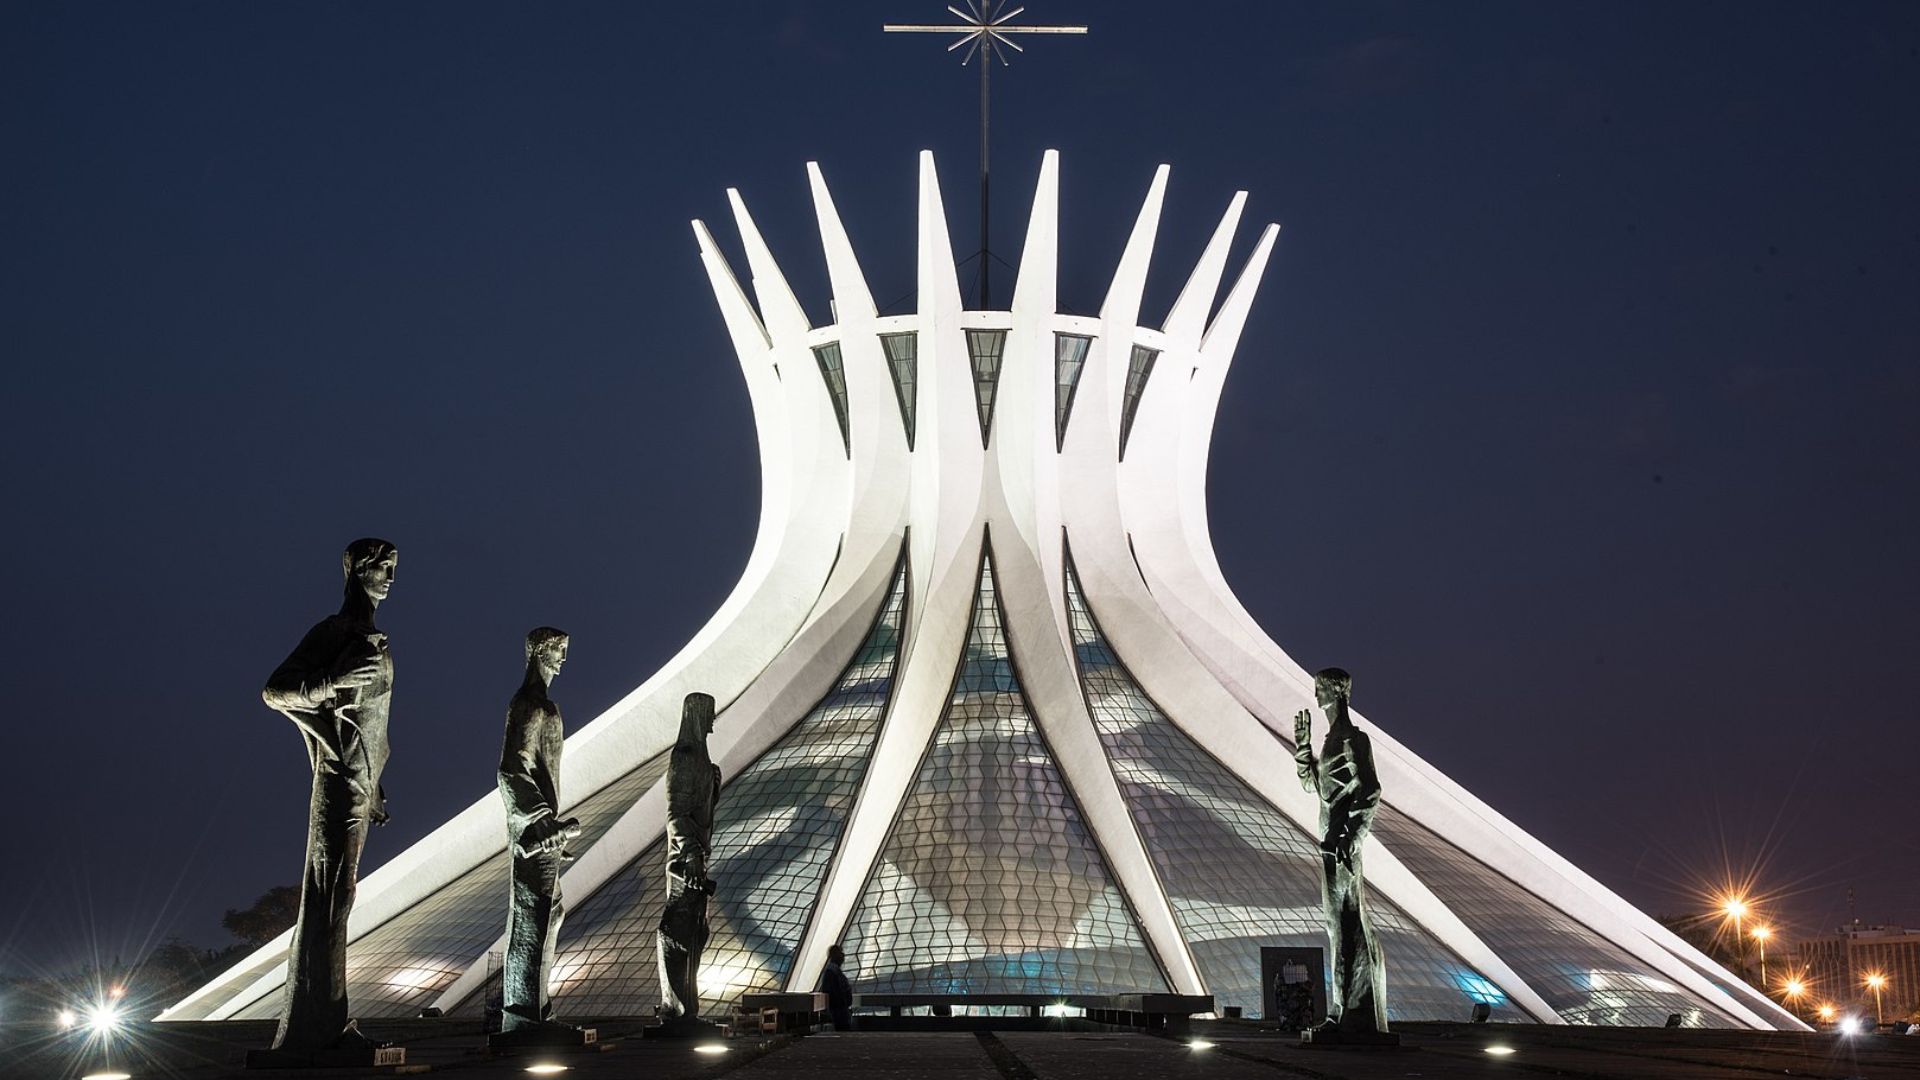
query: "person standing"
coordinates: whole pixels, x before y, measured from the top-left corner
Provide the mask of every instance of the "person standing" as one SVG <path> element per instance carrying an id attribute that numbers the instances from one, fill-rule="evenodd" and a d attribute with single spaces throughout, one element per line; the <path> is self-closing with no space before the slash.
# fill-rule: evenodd
<path id="1" fill-rule="evenodd" d="M 826 964 L 819 981 L 818 992 L 826 994 L 831 1022 L 836 1031 L 853 1031 L 851 1012 L 853 993 L 850 982 L 843 970 L 845 959 L 844 951 L 839 944 L 829 946 Z"/>

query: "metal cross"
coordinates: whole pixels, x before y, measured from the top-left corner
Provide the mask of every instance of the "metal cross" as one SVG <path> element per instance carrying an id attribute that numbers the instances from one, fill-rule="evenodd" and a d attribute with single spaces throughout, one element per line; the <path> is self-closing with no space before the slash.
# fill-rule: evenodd
<path id="1" fill-rule="evenodd" d="M 1002 0 L 963 0 L 968 6 L 967 12 L 949 4 L 946 9 L 962 21 L 958 24 L 884 24 L 883 32 L 958 34 L 958 38 L 948 46 L 948 53 L 967 47 L 961 63 L 965 66 L 980 54 L 980 196 L 979 305 L 983 310 L 989 306 L 989 280 L 990 258 L 988 253 L 990 69 L 992 59 L 1008 65 L 1005 49 L 1022 52 L 1026 51 L 1010 37 L 1014 34 L 1087 34 L 1089 27 L 1082 25 L 1049 26 L 1029 25 L 1010 25 L 1008 21 L 1025 11 L 1024 6 L 1006 10 Z"/>

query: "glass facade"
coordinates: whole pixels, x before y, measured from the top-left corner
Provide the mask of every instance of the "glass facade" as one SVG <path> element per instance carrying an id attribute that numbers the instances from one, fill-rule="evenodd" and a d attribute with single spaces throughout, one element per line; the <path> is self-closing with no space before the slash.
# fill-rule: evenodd
<path id="1" fill-rule="evenodd" d="M 177 1010 L 170 1016 L 169 1020 L 193 1021 L 206 1019 L 211 1012 L 222 1005 L 237 991 L 243 991 L 277 965 L 286 960 L 287 950 L 282 948 L 265 959 L 253 964 L 240 976 L 233 980 L 225 991 L 211 993 L 187 1007 Z M 281 995 L 277 990 L 268 996 L 268 1000 L 277 1004 Z"/>
<path id="2" fill-rule="evenodd" d="M 1167 983 L 1044 741 L 1023 694 L 1005 636 L 989 555 L 984 555 L 969 636 L 949 701 L 843 938 L 855 991 L 1055 993 L 1165 990 Z"/>
<path id="3" fill-rule="evenodd" d="M 1078 383 L 1092 339 L 1082 335 L 1056 333 L 1056 451 L 1063 447 L 1064 435 Z"/>
<path id="4" fill-rule="evenodd" d="M 723 1013 L 740 993 L 782 989 L 863 779 L 892 690 L 908 599 L 904 553 L 888 594 L 864 642 L 829 693 L 776 744 L 724 785 L 717 807 L 709 872 L 719 886 L 709 910 L 711 936 L 701 964 L 702 1011 Z M 658 840 L 576 908 L 563 923 L 551 987 L 557 1012 L 575 1016 L 635 1015 L 648 1012 L 660 1001 L 655 936 L 665 899 L 664 844 Z M 462 1010 L 478 1011 L 478 997 Z"/>
<path id="5" fill-rule="evenodd" d="M 1680 1013 L 1687 1027 L 1737 1027 L 1730 1018 L 1632 956 L 1387 804 L 1380 806 L 1374 834 L 1568 1022 L 1580 1024 L 1662 1026 L 1669 1014 Z"/>
<path id="6" fill-rule="evenodd" d="M 983 447 L 988 443 L 999 375 L 1007 331 L 968 329 L 966 333 L 971 362 Z"/>
<path id="7" fill-rule="evenodd" d="M 910 450 L 914 445 L 917 371 L 917 334 L 912 332 L 879 335 L 892 379 L 903 422 L 906 439 Z"/>
<path id="8" fill-rule="evenodd" d="M 1119 457 L 1123 459 L 1133 423 L 1142 394 L 1160 351 L 1135 344 L 1132 349 L 1124 392 L 1120 432 Z"/>
<path id="9" fill-rule="evenodd" d="M 487 948 L 505 931 L 510 866 L 503 839 L 495 855 L 350 944 L 347 959 L 348 998 L 355 1016 L 372 1018 L 412 1016 L 431 1003 Z M 561 813 L 580 818 L 584 833 L 568 847 L 578 855 L 588 850 L 641 795 L 664 775 L 668 756 L 662 753 Z M 242 1019 L 277 1018 L 281 998 L 277 991 L 237 1014 Z"/>
<path id="10" fill-rule="evenodd" d="M 843 446 L 850 457 L 850 440 L 847 392 L 840 345 L 835 342 L 813 347 L 813 352 L 824 381 L 829 392 L 834 412 L 843 440 Z"/>
<path id="11" fill-rule="evenodd" d="M 1088 607 L 1069 560 L 1067 598 L 1076 659 L 1086 700 L 1114 773 L 1209 992 L 1219 1006 L 1238 1005 L 1254 1016 L 1262 1011 L 1260 946 L 1326 947 L 1320 885 L 1321 861 L 1317 840 L 1278 811 L 1187 736 L 1143 692 L 1113 652 Z M 1465 1020 L 1476 1002 L 1489 1003 L 1497 1020 L 1528 1021 L 1493 982 L 1431 937 L 1395 905 L 1376 893 L 1368 900 L 1385 956 L 1390 1018 L 1408 1020 Z"/>

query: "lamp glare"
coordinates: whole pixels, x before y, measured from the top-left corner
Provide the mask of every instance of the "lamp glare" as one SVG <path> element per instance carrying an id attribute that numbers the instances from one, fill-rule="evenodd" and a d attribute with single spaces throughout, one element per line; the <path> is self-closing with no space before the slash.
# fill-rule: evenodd
<path id="1" fill-rule="evenodd" d="M 728 1052 L 728 1047 L 724 1045 L 715 1043 L 711 1043 L 698 1046 L 694 1048 L 697 1053 L 714 1055 Z"/>
<path id="2" fill-rule="evenodd" d="M 1516 1052 L 1514 1048 L 1508 1045 L 1500 1044 L 1496 1044 L 1485 1047 L 1483 1052 L 1489 1055 L 1500 1057 L 1510 1056 Z"/>
<path id="3" fill-rule="evenodd" d="M 528 1073 L 538 1075 L 552 1075 L 568 1071 L 569 1066 L 553 1063 L 539 1063 L 529 1066 L 524 1070 Z"/>

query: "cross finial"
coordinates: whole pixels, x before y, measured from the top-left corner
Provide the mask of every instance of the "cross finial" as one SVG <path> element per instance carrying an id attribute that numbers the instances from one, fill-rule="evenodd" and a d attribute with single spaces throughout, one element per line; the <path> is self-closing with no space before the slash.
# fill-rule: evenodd
<path id="1" fill-rule="evenodd" d="M 1084 25 L 1041 26 L 1037 25 L 1011 25 L 1009 21 L 1025 11 L 1024 6 L 1005 11 L 1001 0 L 983 0 L 977 7 L 973 0 L 964 0 L 968 7 L 968 12 L 948 4 L 947 10 L 960 19 L 961 24 L 885 24 L 882 31 L 916 33 L 952 33 L 960 35 L 948 48 L 948 53 L 967 46 L 962 62 L 967 65 L 983 48 L 990 59 L 999 59 L 1004 67 L 1008 62 L 1002 47 L 1018 52 L 1026 51 L 1008 35 L 1015 34 L 1086 34 L 1089 28 Z"/>
<path id="2" fill-rule="evenodd" d="M 1010 37 L 1015 34 L 1061 34 L 1084 35 L 1089 31 L 1086 25 L 1013 25 L 1009 21 L 1026 10 L 1023 6 L 1007 10 L 1003 0 L 962 0 L 967 6 L 966 12 L 950 4 L 946 9 L 962 21 L 957 24 L 883 24 L 883 31 L 907 33 L 942 33 L 959 35 L 947 48 L 948 53 L 967 47 L 961 63 L 965 66 L 980 53 L 985 53 L 980 69 L 981 209 L 979 263 L 979 307 L 989 308 L 989 281 L 991 256 L 989 252 L 989 82 L 990 60 L 997 59 L 1005 66 L 1009 62 L 1004 50 L 1026 51 Z"/>

